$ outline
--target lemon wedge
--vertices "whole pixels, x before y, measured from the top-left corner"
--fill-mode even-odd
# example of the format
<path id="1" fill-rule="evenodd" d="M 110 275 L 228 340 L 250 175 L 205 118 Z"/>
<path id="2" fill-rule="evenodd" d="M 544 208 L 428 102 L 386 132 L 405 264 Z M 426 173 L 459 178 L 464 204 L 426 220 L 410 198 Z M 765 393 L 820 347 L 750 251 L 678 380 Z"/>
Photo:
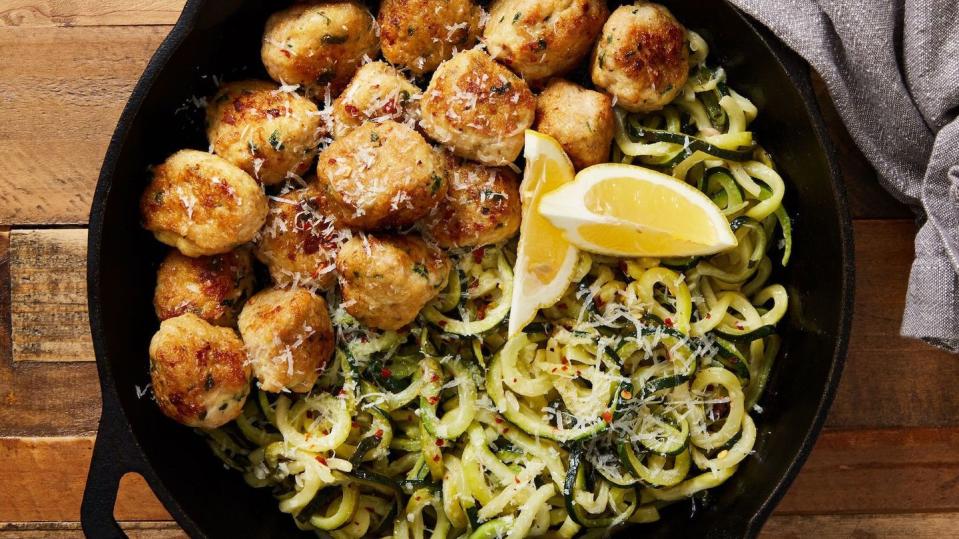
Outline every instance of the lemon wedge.
<path id="1" fill-rule="evenodd" d="M 558 142 L 551 137 L 528 129 L 525 134 L 525 169 L 520 191 L 523 208 L 514 277 L 508 333 L 511 338 L 533 320 L 539 309 L 553 305 L 561 298 L 569 285 L 577 262 L 578 250 L 565 239 L 562 231 L 554 226 L 536 210 L 544 196 L 563 185 L 568 185 L 575 176 L 573 165 Z"/>
<path id="2" fill-rule="evenodd" d="M 713 254 L 737 245 L 737 240 L 721 210 L 701 191 L 680 180 L 652 170 L 632 165 L 610 163 L 597 165 L 581 170 L 575 180 L 543 196 L 538 206 L 539 214 L 564 233 L 564 238 L 581 250 L 620 257 L 681 257 Z"/>

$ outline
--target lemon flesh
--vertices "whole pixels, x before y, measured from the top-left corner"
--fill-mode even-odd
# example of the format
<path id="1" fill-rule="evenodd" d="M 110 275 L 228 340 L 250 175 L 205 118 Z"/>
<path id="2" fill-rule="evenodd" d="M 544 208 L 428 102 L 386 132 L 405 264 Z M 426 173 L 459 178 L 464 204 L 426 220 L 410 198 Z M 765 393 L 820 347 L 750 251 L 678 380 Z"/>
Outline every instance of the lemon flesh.
<path id="1" fill-rule="evenodd" d="M 626 257 L 680 257 L 713 254 L 735 246 L 737 242 L 727 220 L 718 207 L 701 192 L 682 181 L 648 169 L 631 165 L 605 164 L 583 169 L 574 181 L 559 188 L 543 197 L 538 207 L 539 213 L 564 233 L 564 238 L 580 249 L 603 254 Z"/>
<path id="2" fill-rule="evenodd" d="M 534 319 L 539 309 L 555 304 L 567 289 L 575 269 L 578 253 L 577 249 L 564 237 L 564 233 L 536 210 L 545 195 L 572 181 L 574 177 L 573 165 L 554 138 L 530 130 L 526 132 L 526 169 L 521 187 L 521 196 L 523 203 L 523 213 L 514 274 L 514 283 L 508 333 L 512 337 Z"/>

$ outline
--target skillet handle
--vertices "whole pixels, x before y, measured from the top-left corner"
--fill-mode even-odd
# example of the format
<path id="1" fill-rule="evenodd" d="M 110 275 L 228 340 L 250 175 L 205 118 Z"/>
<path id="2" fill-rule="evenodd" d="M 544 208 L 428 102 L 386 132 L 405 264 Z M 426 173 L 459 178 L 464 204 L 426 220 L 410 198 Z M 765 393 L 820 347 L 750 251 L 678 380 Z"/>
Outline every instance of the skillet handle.
<path id="1" fill-rule="evenodd" d="M 117 417 L 118 403 L 110 403 L 105 390 L 103 412 L 101 417 L 81 506 L 81 526 L 86 537 L 100 539 L 125 539 L 127 536 L 114 518 L 114 509 L 120 480 L 125 473 L 138 470 L 134 456 L 137 450 L 133 443 L 131 434 Z"/>

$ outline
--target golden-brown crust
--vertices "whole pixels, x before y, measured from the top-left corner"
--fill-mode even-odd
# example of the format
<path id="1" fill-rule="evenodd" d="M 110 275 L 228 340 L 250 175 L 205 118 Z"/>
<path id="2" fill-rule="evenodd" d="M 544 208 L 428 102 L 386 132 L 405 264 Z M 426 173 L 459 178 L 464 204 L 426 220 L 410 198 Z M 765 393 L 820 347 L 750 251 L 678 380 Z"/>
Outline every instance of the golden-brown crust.
<path id="1" fill-rule="evenodd" d="M 221 254 L 250 241 L 264 222 L 267 211 L 267 200 L 258 183 L 244 171 L 218 156 L 194 150 L 181 150 L 153 169 L 153 176 L 141 199 L 140 206 L 144 227 L 153 232 L 159 241 L 178 248 L 186 256 L 195 256 Z"/>
<path id="2" fill-rule="evenodd" d="M 407 67 L 417 76 L 433 71 L 442 62 L 450 58 L 455 50 L 465 50 L 473 47 L 480 31 L 481 9 L 471 0 L 446 0 L 439 2 L 432 0 L 382 0 L 377 20 L 381 28 L 381 43 L 383 55 L 390 63 Z"/>
<path id="3" fill-rule="evenodd" d="M 607 161 L 614 133 L 615 123 L 611 99 L 607 94 L 590 90 L 562 79 L 553 79 L 538 97 L 535 129 L 553 137 L 561 144 L 577 170 Z"/>
<path id="4" fill-rule="evenodd" d="M 241 411 L 249 390 L 250 370 L 246 363 L 247 357 L 242 342 L 232 329 L 214 326 L 191 313 L 164 320 L 150 342 L 150 367 L 152 387 L 157 404 L 165 415 L 183 424 L 194 427 L 216 428 L 235 418 Z"/>
<path id="5" fill-rule="evenodd" d="M 266 24 L 261 51 L 261 58 L 271 78 L 280 83 L 303 85 L 309 94 L 322 97 L 328 84 L 334 95 L 345 86 L 365 57 L 375 58 L 379 51 L 379 41 L 373 16 L 361 3 L 350 1 L 314 1 L 295 4 L 270 16 Z"/>
<path id="6" fill-rule="evenodd" d="M 623 6 L 614 11 L 605 24 L 593 56 L 591 73 L 594 84 L 605 89 L 618 98 L 618 104 L 627 110 L 645 112 L 659 109 L 674 99 L 682 89 L 688 77 L 688 59 L 689 53 L 685 29 L 666 8 L 658 4 L 642 2 L 633 6 Z"/>
<path id="7" fill-rule="evenodd" d="M 172 249 L 159 267 L 154 297 L 154 308 L 160 321 L 187 313 L 194 314 L 215 325 L 232 327 L 236 325 L 236 317 L 243 303 L 255 288 L 251 252 L 246 248 L 240 248 L 225 254 L 192 258 Z"/>
<path id="8" fill-rule="evenodd" d="M 445 287 L 451 265 L 445 253 L 427 244 L 419 237 L 410 235 L 386 235 L 380 236 L 366 235 L 354 237 L 341 248 L 337 258 L 337 269 L 339 274 L 344 307 L 348 313 L 367 326 L 387 330 L 397 330 L 411 323 L 416 317 L 421 309 Z"/>
<path id="9" fill-rule="evenodd" d="M 335 256 L 339 246 L 341 233 L 337 225 L 340 212 L 324 186 L 314 181 L 304 188 L 280 195 L 271 200 L 268 218 L 255 243 L 255 253 L 258 259 L 267 266 L 276 286 L 284 287 L 293 284 L 307 288 L 328 289 L 335 283 Z"/>
<path id="10" fill-rule="evenodd" d="M 345 136 L 336 140 L 322 153 L 318 162 L 317 175 L 319 181 L 328 185 L 330 194 L 343 209 L 341 219 L 349 226 L 366 230 L 409 226 L 428 213 L 445 195 L 447 188 L 447 174 L 442 162 L 421 135 L 405 125 L 390 121 L 379 123 L 368 122 Z"/>
<path id="11" fill-rule="evenodd" d="M 422 221 L 424 232 L 442 248 L 454 248 L 474 247 L 501 242 L 515 235 L 519 227 L 521 218 L 521 207 L 518 176 L 510 169 L 503 167 L 489 167 L 468 161 L 446 154 L 450 185 L 447 195 L 437 208 Z"/>
<path id="12" fill-rule="evenodd" d="M 334 336 L 326 302 L 306 289 L 299 288 L 279 289 L 274 288 L 261 291 L 248 300 L 239 317 L 239 328 L 261 389 L 271 392 L 278 392 L 284 389 L 301 393 L 309 391 L 324 368 L 333 352 Z"/>
<path id="13" fill-rule="evenodd" d="M 302 175 L 309 169 L 316 155 L 321 125 L 317 107 L 312 101 L 293 92 L 279 91 L 275 83 L 253 80 L 244 80 L 222 85 L 207 107 L 207 136 L 214 153 L 229 161 L 266 185 L 279 183 L 287 178 L 288 173 Z"/>
<path id="14" fill-rule="evenodd" d="M 510 71 L 492 60 L 486 53 L 473 49 L 458 54 L 441 65 L 434 74 L 421 102 L 422 126 L 431 138 L 450 148 L 458 156 L 496 166 L 515 161 L 523 147 L 525 130 L 531 126 L 535 116 L 535 98 L 526 83 Z"/>
<path id="15" fill-rule="evenodd" d="M 419 107 L 418 100 L 421 96 L 421 90 L 408 80 L 393 67 L 383 62 L 373 62 L 363 66 L 356 74 L 344 91 L 333 103 L 334 136 L 338 138 L 344 136 L 370 119 L 381 121 L 388 119 L 415 128 L 419 119 Z"/>
<path id="16" fill-rule="evenodd" d="M 491 56 L 531 81 L 542 80 L 554 75 L 567 72 L 583 60 L 589 53 L 609 13 L 605 0 L 496 0 L 491 4 L 489 20 L 484 30 L 484 40 Z"/>

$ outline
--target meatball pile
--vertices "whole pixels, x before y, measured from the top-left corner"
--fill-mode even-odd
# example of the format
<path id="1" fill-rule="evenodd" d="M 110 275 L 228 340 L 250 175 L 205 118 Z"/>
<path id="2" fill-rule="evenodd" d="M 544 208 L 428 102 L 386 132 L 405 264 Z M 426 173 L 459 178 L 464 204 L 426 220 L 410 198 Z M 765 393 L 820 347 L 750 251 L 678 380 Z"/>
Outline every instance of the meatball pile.
<path id="1" fill-rule="evenodd" d="M 330 313 L 341 308 L 362 325 L 379 330 L 404 330 L 446 285 L 452 265 L 448 250 L 464 251 L 511 240 L 519 228 L 522 212 L 516 161 L 523 150 L 525 131 L 532 128 L 556 138 L 579 170 L 608 160 L 614 129 L 614 105 L 630 111 L 656 111 L 681 92 L 689 72 L 687 31 L 660 5 L 642 1 L 609 11 L 604 0 L 493 0 L 486 9 L 473 0 L 383 0 L 374 14 L 364 2 L 342 1 L 301 1 L 268 17 L 261 43 L 261 61 L 271 80 L 237 80 L 222 84 L 206 102 L 207 149 L 182 149 L 152 168 L 140 202 L 142 225 L 171 249 L 158 267 L 154 305 L 160 325 L 148 348 L 153 390 L 162 413 L 182 423 L 201 428 L 218 427 L 239 415 L 253 380 L 263 392 L 309 392 L 331 358 L 337 334 Z"/>

